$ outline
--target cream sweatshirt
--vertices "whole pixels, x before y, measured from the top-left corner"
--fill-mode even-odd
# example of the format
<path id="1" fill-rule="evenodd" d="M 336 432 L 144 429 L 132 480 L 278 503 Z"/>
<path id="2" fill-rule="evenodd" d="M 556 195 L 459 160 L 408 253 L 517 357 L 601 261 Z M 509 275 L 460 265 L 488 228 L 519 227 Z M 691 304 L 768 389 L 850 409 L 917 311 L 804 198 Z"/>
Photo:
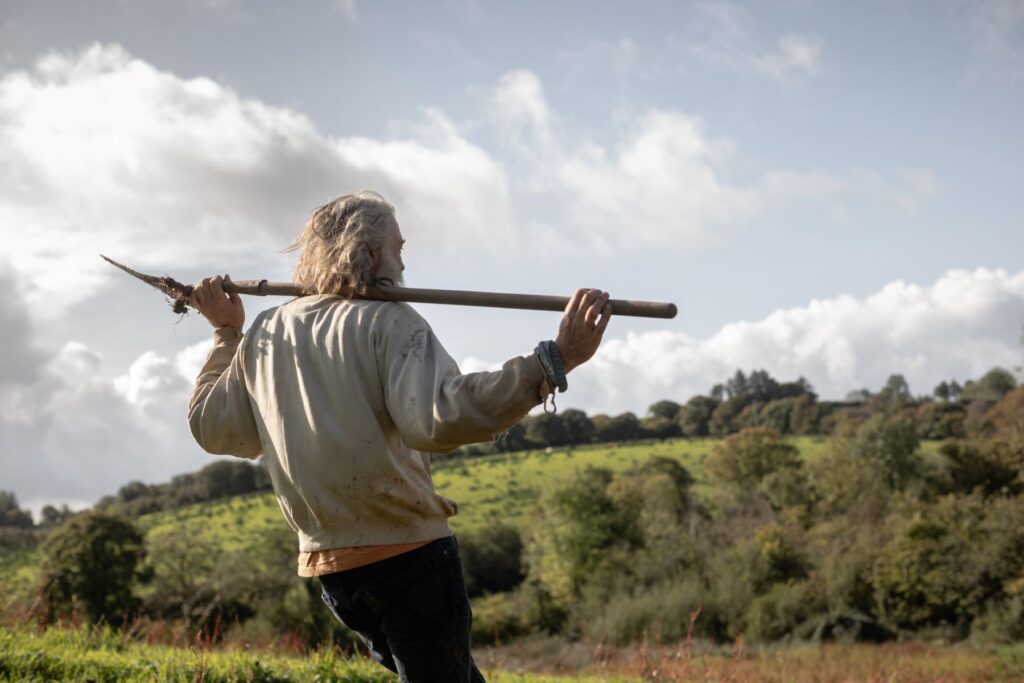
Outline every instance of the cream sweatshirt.
<path id="1" fill-rule="evenodd" d="M 462 374 L 424 319 L 408 304 L 344 299 L 323 295 L 300 298 L 258 314 L 244 338 L 229 327 L 214 330 L 215 344 L 197 380 L 189 409 L 189 423 L 195 439 L 207 452 L 253 458 L 263 453 L 280 507 L 290 526 L 298 533 L 300 551 L 425 541 L 450 535 L 447 518 L 457 512 L 456 504 L 433 491 L 428 452 L 446 452 L 465 444 L 484 441 L 517 422 L 550 391 L 536 355 L 512 358 L 499 371 Z"/>

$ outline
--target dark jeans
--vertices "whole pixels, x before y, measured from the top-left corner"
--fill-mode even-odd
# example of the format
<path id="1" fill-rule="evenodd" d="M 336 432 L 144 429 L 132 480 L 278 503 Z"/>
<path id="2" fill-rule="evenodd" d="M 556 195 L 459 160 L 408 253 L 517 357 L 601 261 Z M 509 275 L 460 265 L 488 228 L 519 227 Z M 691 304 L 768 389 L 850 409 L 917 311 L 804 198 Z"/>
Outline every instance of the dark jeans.
<path id="1" fill-rule="evenodd" d="M 412 551 L 365 566 L 320 577 L 323 600 L 339 620 L 358 634 L 378 662 L 398 674 L 403 682 L 484 683 L 470 653 L 470 630 L 472 617 L 464 582 L 458 544 L 454 536 L 436 540 Z"/>

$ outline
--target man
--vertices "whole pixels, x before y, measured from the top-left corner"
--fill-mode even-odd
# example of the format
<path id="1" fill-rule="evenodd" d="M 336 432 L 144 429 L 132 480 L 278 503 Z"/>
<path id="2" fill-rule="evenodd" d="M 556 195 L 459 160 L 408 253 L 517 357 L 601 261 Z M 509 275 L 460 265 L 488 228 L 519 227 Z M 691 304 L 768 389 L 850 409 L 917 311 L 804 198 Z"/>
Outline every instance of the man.
<path id="1" fill-rule="evenodd" d="M 555 342 L 542 342 L 534 354 L 509 359 L 499 371 L 462 374 L 423 318 L 410 305 L 344 298 L 339 291 L 363 292 L 376 281 L 402 285 L 402 234 L 390 204 L 374 192 L 361 192 L 339 198 L 315 210 L 293 248 L 300 252 L 294 279 L 315 295 L 298 298 L 259 314 L 243 338 L 244 311 L 239 296 L 224 294 L 221 276 L 204 279 L 195 289 L 193 301 L 214 328 L 215 344 L 199 376 L 189 409 L 189 423 L 197 441 L 208 452 L 254 458 L 263 453 L 283 515 L 299 536 L 299 576 L 320 578 L 325 603 L 344 624 L 356 631 L 378 661 L 407 681 L 483 681 L 470 655 L 470 611 L 457 544 L 446 521 L 458 507 L 432 489 L 429 454 L 484 440 L 510 427 L 566 381 L 564 375 L 593 356 L 611 316 L 607 293 L 578 289 L 565 310 Z"/>

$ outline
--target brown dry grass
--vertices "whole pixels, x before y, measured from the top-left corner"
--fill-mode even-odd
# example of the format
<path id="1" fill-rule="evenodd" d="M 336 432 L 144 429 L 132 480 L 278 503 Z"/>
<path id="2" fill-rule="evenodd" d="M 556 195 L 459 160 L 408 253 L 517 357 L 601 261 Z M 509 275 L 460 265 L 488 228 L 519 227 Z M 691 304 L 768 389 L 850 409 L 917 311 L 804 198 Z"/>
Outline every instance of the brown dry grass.
<path id="1" fill-rule="evenodd" d="M 573 673 L 607 679 L 625 677 L 641 681 L 667 681 L 717 683 L 967 683 L 1024 681 L 1024 647 L 1001 650 L 957 645 L 936 645 L 920 642 L 847 645 L 833 644 L 766 647 L 748 650 L 740 637 L 729 649 L 693 640 L 693 616 L 690 626 L 690 635 L 684 642 L 671 646 L 643 643 L 630 647 L 611 647 L 544 639 L 523 642 L 482 651 L 477 658 L 485 667 L 525 672 L 564 674 Z"/>
<path id="2" fill-rule="evenodd" d="M 993 681 L 1024 681 L 1024 665 L 1001 659 L 994 651 L 950 646 L 932 646 L 921 642 L 877 645 L 831 645 L 788 647 L 752 652 L 737 646 L 731 655 L 715 652 L 697 654 L 683 647 L 641 646 L 627 649 L 593 648 L 587 654 L 577 646 L 567 646 L 558 654 L 551 654 L 528 663 L 522 655 L 498 650 L 485 651 L 479 659 L 488 668 L 560 674 L 573 673 L 604 678 L 627 677 L 642 681 L 686 681 L 712 683 L 974 683 Z"/>

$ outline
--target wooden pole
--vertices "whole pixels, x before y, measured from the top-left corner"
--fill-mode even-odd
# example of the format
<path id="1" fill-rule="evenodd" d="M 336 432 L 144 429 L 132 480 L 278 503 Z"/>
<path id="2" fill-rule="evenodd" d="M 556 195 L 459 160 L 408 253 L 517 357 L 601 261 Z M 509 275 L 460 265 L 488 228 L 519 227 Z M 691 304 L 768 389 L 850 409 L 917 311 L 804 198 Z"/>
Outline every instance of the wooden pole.
<path id="1" fill-rule="evenodd" d="M 384 301 L 393 301 L 551 311 L 563 311 L 570 297 L 524 294 L 379 286 L 371 288 L 366 294 L 354 298 Z M 190 304 L 192 286 L 182 284 L 167 276 L 161 277 L 143 274 L 101 255 L 106 261 L 157 288 L 174 300 L 174 310 L 182 314 Z M 224 283 L 224 291 L 257 296 L 277 295 L 286 296 L 303 296 L 307 295 L 298 284 L 291 282 L 273 282 L 265 280 L 238 280 Z M 615 316 L 625 316 L 670 319 L 677 315 L 677 307 L 670 303 L 613 299 L 609 301 Z"/>

